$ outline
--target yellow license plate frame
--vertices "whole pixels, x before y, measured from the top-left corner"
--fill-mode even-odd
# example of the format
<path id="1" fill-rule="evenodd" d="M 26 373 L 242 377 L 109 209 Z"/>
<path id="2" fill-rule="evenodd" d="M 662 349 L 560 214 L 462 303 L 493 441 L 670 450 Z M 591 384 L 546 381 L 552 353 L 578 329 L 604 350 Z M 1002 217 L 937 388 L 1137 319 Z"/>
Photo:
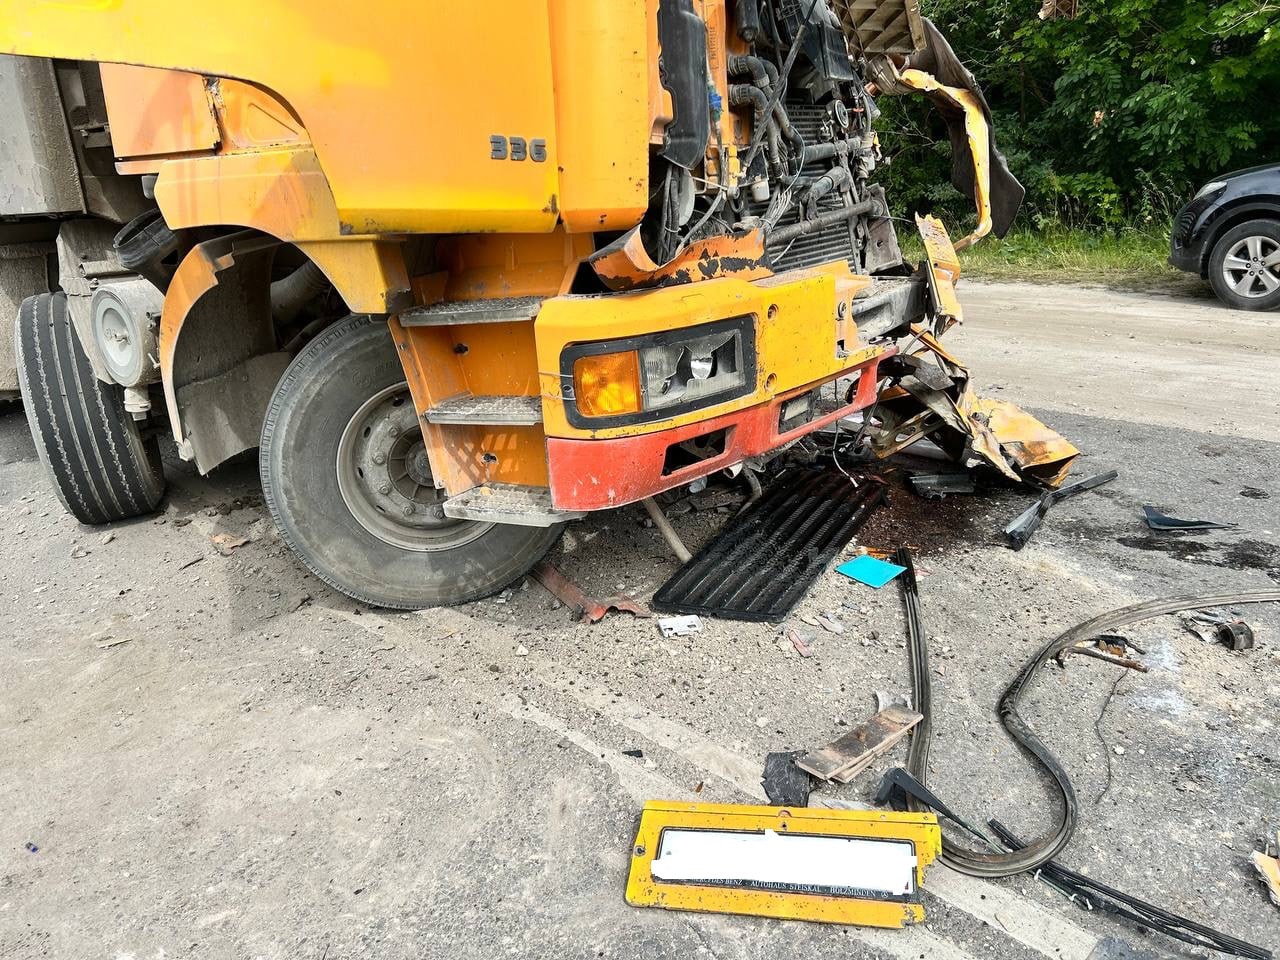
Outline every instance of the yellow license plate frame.
<path id="1" fill-rule="evenodd" d="M 923 921 L 925 908 L 918 902 L 926 868 L 941 851 L 941 834 L 935 814 L 657 801 L 647 801 L 643 808 L 632 852 L 625 899 L 630 905 L 684 911 L 736 914 L 864 926 L 895 928 Z M 663 831 L 670 828 L 696 830 L 759 833 L 766 831 L 812 836 L 876 839 L 911 842 L 916 859 L 915 894 L 911 899 L 875 899 L 792 891 L 780 891 L 660 880 L 653 875 L 652 864 L 660 849 Z"/>

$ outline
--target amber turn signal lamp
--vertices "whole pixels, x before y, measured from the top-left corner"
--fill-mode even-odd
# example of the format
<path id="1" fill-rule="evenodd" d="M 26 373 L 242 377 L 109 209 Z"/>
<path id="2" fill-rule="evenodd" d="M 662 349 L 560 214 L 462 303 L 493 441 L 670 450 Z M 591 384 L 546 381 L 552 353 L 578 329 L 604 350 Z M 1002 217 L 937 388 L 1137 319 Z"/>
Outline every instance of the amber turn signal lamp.
<path id="1" fill-rule="evenodd" d="M 641 407 L 640 376 L 638 354 L 632 351 L 581 356 L 573 364 L 574 397 L 579 411 L 586 416 L 609 416 L 639 412 Z"/>

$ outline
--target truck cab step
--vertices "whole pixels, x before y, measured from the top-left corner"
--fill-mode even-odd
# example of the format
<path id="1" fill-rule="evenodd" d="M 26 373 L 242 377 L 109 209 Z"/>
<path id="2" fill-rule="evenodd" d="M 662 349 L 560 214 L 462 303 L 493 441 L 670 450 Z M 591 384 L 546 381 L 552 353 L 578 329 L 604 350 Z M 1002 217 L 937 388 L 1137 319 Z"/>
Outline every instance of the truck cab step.
<path id="1" fill-rule="evenodd" d="M 544 298 L 534 296 L 460 301 L 445 301 L 429 305 L 412 307 L 398 314 L 399 323 L 404 327 L 488 323 L 502 323 L 534 320 Z"/>
<path id="2" fill-rule="evenodd" d="M 501 395 L 493 396 L 463 394 L 443 400 L 428 410 L 425 415 L 426 422 L 437 424 L 534 425 L 542 422 L 542 400 L 540 396 L 519 396 Z"/>
<path id="3" fill-rule="evenodd" d="M 445 514 L 452 518 L 545 527 L 584 516 L 583 512 L 557 510 L 552 506 L 550 490 L 545 487 L 536 487 L 502 483 L 490 483 L 477 486 L 445 501 L 443 507 Z"/>

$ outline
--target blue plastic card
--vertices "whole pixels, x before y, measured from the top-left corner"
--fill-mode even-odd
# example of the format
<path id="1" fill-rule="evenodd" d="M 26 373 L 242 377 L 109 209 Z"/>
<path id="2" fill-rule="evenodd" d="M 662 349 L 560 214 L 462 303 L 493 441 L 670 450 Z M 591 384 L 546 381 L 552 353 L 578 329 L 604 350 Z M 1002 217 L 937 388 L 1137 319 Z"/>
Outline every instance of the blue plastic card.
<path id="1" fill-rule="evenodd" d="M 874 588 L 880 588 L 905 571 L 904 567 L 878 559 L 869 555 L 860 555 L 836 567 L 836 572 Z"/>

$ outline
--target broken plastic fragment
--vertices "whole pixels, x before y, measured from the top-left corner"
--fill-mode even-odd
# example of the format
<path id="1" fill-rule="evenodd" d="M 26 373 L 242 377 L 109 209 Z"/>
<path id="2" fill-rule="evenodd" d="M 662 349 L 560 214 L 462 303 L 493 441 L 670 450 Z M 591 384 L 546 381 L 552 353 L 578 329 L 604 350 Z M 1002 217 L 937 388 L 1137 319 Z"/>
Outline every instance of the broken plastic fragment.
<path id="1" fill-rule="evenodd" d="M 1203 520 L 1191 520 L 1178 518 L 1162 514 L 1153 505 L 1143 505 L 1143 512 L 1146 523 L 1153 530 L 1194 530 L 1227 529 L 1234 528 L 1238 524 Z"/>
<path id="2" fill-rule="evenodd" d="M 861 555 L 836 567 L 836 572 L 856 581 L 875 588 L 880 588 L 905 571 L 905 567 L 883 561 L 868 555 Z"/>

